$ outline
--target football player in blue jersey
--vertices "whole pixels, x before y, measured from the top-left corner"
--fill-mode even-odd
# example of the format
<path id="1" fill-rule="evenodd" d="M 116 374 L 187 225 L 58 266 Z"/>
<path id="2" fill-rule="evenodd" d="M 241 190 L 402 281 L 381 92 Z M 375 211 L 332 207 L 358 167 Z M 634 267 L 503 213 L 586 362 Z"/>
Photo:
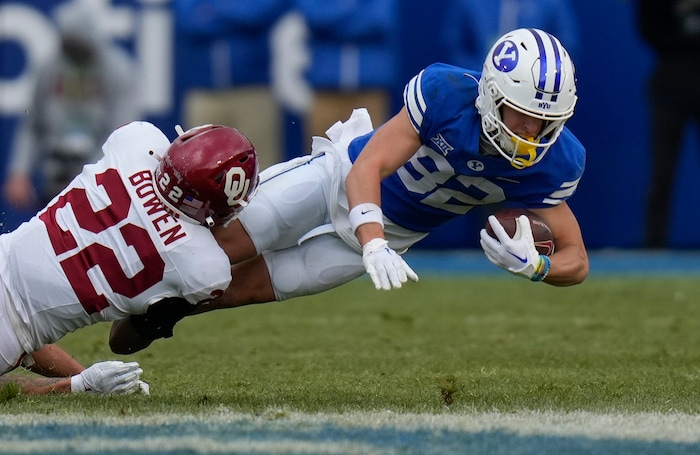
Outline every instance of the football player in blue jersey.
<path id="1" fill-rule="evenodd" d="M 335 123 L 327 132 L 328 138 L 313 137 L 312 153 L 263 170 L 258 193 L 235 222 L 215 234 L 231 260 L 233 281 L 223 296 L 201 307 L 201 311 L 288 299 L 329 290 L 368 273 L 377 289 L 395 289 L 418 277 L 400 255 L 440 225 L 478 206 L 505 202 L 520 204 L 541 216 L 552 229 L 557 249 L 549 258 L 537 253 L 527 217 L 518 218 L 516 233 L 511 239 L 493 216 L 488 218 L 499 240 L 481 231 L 481 244 L 489 260 L 504 269 L 531 280 L 559 286 L 577 285 L 587 277 L 589 264 L 579 225 L 566 200 L 575 192 L 585 165 L 585 148 L 563 124 L 572 116 L 577 99 L 574 66 L 570 57 L 557 38 L 538 29 L 517 29 L 499 38 L 486 58 L 482 73 L 440 63 L 429 66 L 409 81 L 404 90 L 404 105 L 398 114 L 375 130 L 365 109 L 355 110 L 349 121 Z"/>

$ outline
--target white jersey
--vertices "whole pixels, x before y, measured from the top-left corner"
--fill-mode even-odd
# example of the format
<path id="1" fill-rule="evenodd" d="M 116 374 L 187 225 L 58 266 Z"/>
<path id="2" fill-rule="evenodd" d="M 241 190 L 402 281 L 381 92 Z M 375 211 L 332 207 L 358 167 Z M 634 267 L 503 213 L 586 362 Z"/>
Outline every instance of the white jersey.
<path id="1" fill-rule="evenodd" d="M 153 180 L 159 157 L 164 155 L 170 144 L 165 134 L 147 122 L 134 122 L 115 131 L 102 146 L 105 156 L 95 164 L 87 165 L 79 175 L 37 215 L 11 233 L 0 235 L 0 283 L 4 286 L 9 302 L 0 312 L 7 311 L 14 320 L 15 330 L 25 350 L 30 352 L 59 339 L 69 332 L 96 322 L 121 319 L 128 315 L 145 313 L 149 305 L 167 297 L 180 296 L 195 304 L 221 294 L 231 282 L 229 259 L 207 228 L 176 219 L 169 215 L 156 197 Z"/>

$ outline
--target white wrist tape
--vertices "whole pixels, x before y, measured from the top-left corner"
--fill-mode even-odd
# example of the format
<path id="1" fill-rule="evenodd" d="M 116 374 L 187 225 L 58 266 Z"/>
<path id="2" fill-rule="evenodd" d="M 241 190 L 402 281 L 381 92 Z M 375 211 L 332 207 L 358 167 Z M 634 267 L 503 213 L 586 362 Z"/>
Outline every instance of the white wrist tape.
<path id="1" fill-rule="evenodd" d="M 382 209 L 377 205 L 373 203 L 361 203 L 352 208 L 349 213 L 349 220 L 353 234 L 359 226 L 368 223 L 379 223 L 384 228 Z"/>
<path id="2" fill-rule="evenodd" d="M 71 377 L 71 392 L 74 393 L 85 392 L 86 389 L 84 381 L 81 375 L 79 374 L 78 374 Z"/>

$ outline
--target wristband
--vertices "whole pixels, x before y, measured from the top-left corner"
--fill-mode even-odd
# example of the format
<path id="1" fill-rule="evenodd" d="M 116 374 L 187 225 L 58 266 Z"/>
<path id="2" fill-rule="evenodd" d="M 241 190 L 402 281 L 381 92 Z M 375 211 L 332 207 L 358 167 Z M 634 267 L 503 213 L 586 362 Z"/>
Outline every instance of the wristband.
<path id="1" fill-rule="evenodd" d="M 353 234 L 359 226 L 368 223 L 379 223 L 384 228 L 382 209 L 377 205 L 373 203 L 361 203 L 352 208 L 349 213 L 349 220 Z"/>
<path id="2" fill-rule="evenodd" d="M 540 255 L 540 259 L 536 270 L 534 274 L 530 279 L 536 282 L 543 281 L 546 277 L 550 270 L 551 262 L 548 256 L 544 255 Z"/>

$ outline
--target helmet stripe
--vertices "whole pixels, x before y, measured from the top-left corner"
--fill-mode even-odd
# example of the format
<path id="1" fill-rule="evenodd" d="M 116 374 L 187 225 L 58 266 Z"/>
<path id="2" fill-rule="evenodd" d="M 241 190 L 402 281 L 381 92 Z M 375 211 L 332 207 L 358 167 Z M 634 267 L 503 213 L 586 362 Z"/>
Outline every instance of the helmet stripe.
<path id="1" fill-rule="evenodd" d="M 533 35 L 537 44 L 539 52 L 540 58 L 540 68 L 539 77 L 537 85 L 537 90 L 536 99 L 542 99 L 542 91 L 544 91 L 546 83 L 547 57 L 543 42 L 536 30 L 531 28 L 527 30 L 529 30 Z"/>
<path id="2" fill-rule="evenodd" d="M 562 60 L 558 43 L 552 35 L 549 35 L 552 45 L 554 51 L 555 63 L 556 66 L 555 71 L 555 79 L 554 94 L 552 98 L 553 103 L 557 99 L 557 95 L 561 89 Z"/>
<path id="3" fill-rule="evenodd" d="M 547 73 L 548 67 L 551 62 L 547 56 L 547 48 L 538 31 L 534 29 L 528 29 L 533 35 L 537 44 L 540 56 L 540 67 L 539 78 L 537 87 L 538 91 L 535 98 L 539 99 L 543 99 L 543 93 L 547 87 Z M 557 42 L 551 35 L 547 34 L 552 45 L 554 70 L 554 86 L 552 90 L 554 93 L 550 101 L 556 101 L 557 95 L 561 87 L 561 81 L 562 61 Z"/>

